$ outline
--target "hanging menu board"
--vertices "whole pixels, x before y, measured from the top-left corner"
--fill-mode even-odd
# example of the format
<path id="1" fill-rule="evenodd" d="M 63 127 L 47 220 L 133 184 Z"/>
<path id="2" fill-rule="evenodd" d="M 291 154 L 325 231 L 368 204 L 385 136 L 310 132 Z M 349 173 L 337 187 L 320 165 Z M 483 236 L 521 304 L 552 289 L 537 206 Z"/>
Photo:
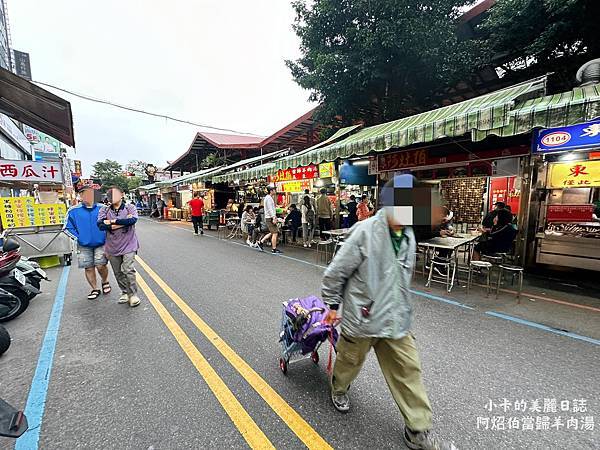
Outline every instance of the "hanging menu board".
<path id="1" fill-rule="evenodd" d="M 34 197 L 2 197 L 0 200 L 0 215 L 3 228 L 18 228 L 34 226 L 57 225 L 64 224 L 66 219 L 66 206 L 63 204 L 36 204 Z"/>

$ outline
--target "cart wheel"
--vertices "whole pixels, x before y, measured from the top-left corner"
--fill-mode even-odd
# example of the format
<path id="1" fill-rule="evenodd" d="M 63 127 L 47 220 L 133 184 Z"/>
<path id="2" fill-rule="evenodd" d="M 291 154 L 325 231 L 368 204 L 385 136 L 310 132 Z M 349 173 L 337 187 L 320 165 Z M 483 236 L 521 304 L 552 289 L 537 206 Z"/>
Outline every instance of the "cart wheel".
<path id="1" fill-rule="evenodd" d="M 65 254 L 64 257 L 64 265 L 67 266 L 71 266 L 72 259 L 72 255 L 70 254 Z"/>
<path id="2" fill-rule="evenodd" d="M 286 375 L 287 371 L 288 365 L 285 359 L 281 358 L 280 357 L 279 364 L 280 368 L 284 375 L 285 373 Z"/>
<path id="3" fill-rule="evenodd" d="M 317 351 L 313 351 L 311 355 L 311 360 L 316 364 L 320 363 L 319 362 L 319 355 Z"/>

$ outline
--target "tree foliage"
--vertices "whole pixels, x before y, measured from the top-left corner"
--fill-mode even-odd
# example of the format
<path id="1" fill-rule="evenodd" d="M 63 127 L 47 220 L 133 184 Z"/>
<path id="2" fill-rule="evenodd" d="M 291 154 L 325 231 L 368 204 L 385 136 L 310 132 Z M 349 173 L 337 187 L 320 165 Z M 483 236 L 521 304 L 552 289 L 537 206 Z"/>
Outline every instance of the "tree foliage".
<path id="1" fill-rule="evenodd" d="M 346 123 L 359 117 L 370 124 L 398 118 L 408 107 L 432 107 L 431 96 L 442 87 L 450 86 L 461 78 L 470 69 L 469 54 L 472 42 L 459 40 L 456 33 L 460 8 L 473 1 L 461 0 L 361 0 L 297 0 L 293 2 L 296 13 L 294 29 L 300 39 L 302 56 L 297 60 L 286 62 L 298 84 L 311 91 L 310 100 L 321 102 L 320 117 L 327 121 L 340 114 Z"/>
<path id="2" fill-rule="evenodd" d="M 121 164 L 113 160 L 107 159 L 103 161 L 96 162 L 93 166 L 93 178 L 99 178 L 102 182 L 102 190 L 105 191 L 112 186 L 118 186 L 126 192 L 130 191 L 129 190 L 128 178 L 123 175 L 123 168 Z"/>
<path id="3" fill-rule="evenodd" d="M 133 173 L 137 177 L 146 178 L 147 176 L 145 172 L 148 163 L 144 161 L 140 160 L 130 160 L 127 164 L 125 168 L 126 172 Z"/>
<path id="4" fill-rule="evenodd" d="M 201 165 L 204 168 L 208 168 L 217 167 L 225 163 L 225 158 L 220 156 L 216 153 L 210 153 L 202 160 Z"/>
<path id="5" fill-rule="evenodd" d="M 600 17 L 600 0 L 499 0 L 490 10 L 488 16 L 479 27 L 482 36 L 478 43 L 483 64 L 497 64 L 501 60 L 500 67 L 510 76 L 525 78 L 556 71 L 568 82 L 572 83 L 578 68 L 589 59 L 600 57 L 600 33 L 597 28 Z"/>

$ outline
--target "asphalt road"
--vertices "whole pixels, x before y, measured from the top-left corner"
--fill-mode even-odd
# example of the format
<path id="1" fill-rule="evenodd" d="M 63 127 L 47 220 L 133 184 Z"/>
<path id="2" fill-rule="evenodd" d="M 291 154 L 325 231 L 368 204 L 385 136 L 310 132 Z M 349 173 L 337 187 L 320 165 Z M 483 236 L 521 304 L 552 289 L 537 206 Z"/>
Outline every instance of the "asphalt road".
<path id="1" fill-rule="evenodd" d="M 278 368 L 281 302 L 288 298 L 318 293 L 322 269 L 314 265 L 314 256 L 302 250 L 276 256 L 212 237 L 194 237 L 189 230 L 142 220 L 137 227 L 141 242 L 139 274 L 143 280 L 142 305 L 134 309 L 116 303 L 116 293 L 95 302 L 84 300 L 88 290 L 78 269 L 71 267 L 49 381 L 38 449 L 143 449 L 272 447 L 291 449 L 304 447 L 354 449 L 405 448 L 402 442 L 402 419 L 382 377 L 373 353 L 351 390 L 352 411 L 342 416 L 330 406 L 326 370 L 328 348 L 322 347 L 319 367 L 307 360 L 292 364 L 286 377 Z M 434 411 L 434 432 L 465 449 L 598 449 L 600 346 L 484 314 L 480 308 L 471 309 L 415 295 L 414 332 L 421 355 L 424 377 Z M 62 267 L 51 271 L 54 280 L 21 317 L 7 324 L 14 340 L 9 352 L 0 359 L 0 396 L 21 408 L 26 404 Z M 548 416 L 549 430 L 485 429 L 485 419 L 494 416 L 518 417 L 520 429 L 522 417 Z M 534 399 L 557 399 L 558 412 L 529 411 Z M 594 431 L 565 429 L 569 417 L 578 418 L 578 428 L 582 428 L 582 417 L 594 417 Z M 586 412 L 572 412 L 573 399 L 587 399 Z M 514 411 L 514 401 L 526 400 L 527 412 Z M 0 448 L 11 448 L 13 442 L 0 437 Z M 600 324 L 599 316 L 589 311 L 587 320 Z M 512 403 L 506 413 L 499 404 L 506 398 Z M 561 416 L 565 425 L 552 428 L 556 416 Z M 561 400 L 569 400 L 569 411 L 560 411 Z M 485 409 L 491 398 L 496 407 L 491 412 Z"/>

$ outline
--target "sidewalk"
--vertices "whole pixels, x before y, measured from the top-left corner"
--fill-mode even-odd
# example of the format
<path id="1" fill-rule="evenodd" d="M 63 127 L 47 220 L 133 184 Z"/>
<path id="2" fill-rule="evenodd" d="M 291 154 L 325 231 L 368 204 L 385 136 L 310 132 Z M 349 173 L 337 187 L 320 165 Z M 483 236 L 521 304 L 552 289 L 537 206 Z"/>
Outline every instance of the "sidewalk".
<path id="1" fill-rule="evenodd" d="M 525 273 L 520 305 L 516 302 L 516 286 L 510 286 L 510 278 L 504 283 L 497 299 L 494 291 L 487 295 L 484 286 L 477 285 L 483 281 L 475 278 L 469 295 L 467 295 L 464 281 L 466 277 L 462 272 L 460 285 L 455 286 L 451 293 L 447 293 L 444 285 L 433 283 L 432 288 L 425 288 L 425 280 L 417 270 L 412 286 L 416 301 L 440 301 L 452 304 L 477 313 L 486 314 L 491 317 L 508 316 L 499 318 L 517 321 L 521 320 L 533 322 L 530 326 L 538 325 L 548 327 L 556 333 L 580 335 L 594 339 L 600 339 L 600 299 L 594 295 L 594 287 L 591 281 L 586 285 L 578 284 L 576 280 L 570 281 L 546 277 L 536 274 Z M 313 265 L 320 270 L 325 266 L 324 261 L 317 264 L 315 247 L 308 249 L 298 246 L 282 246 L 283 258 L 289 258 Z M 166 226 L 181 228 L 191 232 L 192 225 L 184 222 L 160 222 Z M 245 245 L 241 239 L 223 239 L 223 245 Z M 211 231 L 205 230 L 207 237 L 217 238 L 216 230 Z M 248 251 L 257 251 L 249 248 Z"/>

